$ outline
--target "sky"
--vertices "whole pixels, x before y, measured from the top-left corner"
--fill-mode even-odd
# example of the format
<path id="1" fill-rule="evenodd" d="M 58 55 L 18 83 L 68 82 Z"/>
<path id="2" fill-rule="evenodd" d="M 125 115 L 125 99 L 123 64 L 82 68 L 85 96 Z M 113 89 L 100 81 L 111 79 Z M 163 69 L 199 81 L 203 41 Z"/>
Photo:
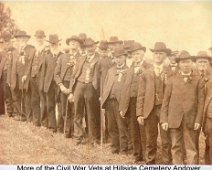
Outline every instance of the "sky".
<path id="1" fill-rule="evenodd" d="M 84 33 L 96 40 L 104 39 L 108 40 L 110 36 L 116 35 L 123 40 L 136 40 L 149 49 L 154 47 L 154 43 L 160 41 L 165 42 L 166 45 L 173 50 L 188 50 L 192 55 L 196 55 L 199 50 L 207 50 L 212 46 L 212 2 L 131 2 L 6 2 L 6 6 L 10 8 L 12 12 L 12 17 L 20 29 L 25 30 L 28 34 L 32 35 L 32 43 L 34 38 L 33 36 L 36 30 L 41 29 L 45 31 L 47 35 L 57 33 L 63 41 L 64 44 L 67 37 L 80 33 Z M 147 55 L 151 55 L 148 49 Z"/>

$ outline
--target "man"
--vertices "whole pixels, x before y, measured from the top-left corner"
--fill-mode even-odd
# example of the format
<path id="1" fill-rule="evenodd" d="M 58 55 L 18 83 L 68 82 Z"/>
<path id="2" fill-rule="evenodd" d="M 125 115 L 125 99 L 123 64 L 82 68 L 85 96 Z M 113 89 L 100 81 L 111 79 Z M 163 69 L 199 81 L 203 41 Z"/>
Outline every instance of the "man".
<path id="1" fill-rule="evenodd" d="M 99 100 L 98 102 L 99 96 L 99 90 L 100 82 L 99 84 L 100 79 L 99 74 L 99 56 L 95 51 L 97 42 L 96 42 L 90 38 L 87 38 L 84 45 L 86 52 L 86 56 L 83 56 L 78 60 L 73 78 L 73 79 L 70 83 L 71 94 L 69 94 L 69 101 L 73 102 L 73 94 L 74 96 L 75 115 L 74 126 L 74 135 L 76 139 L 76 144 L 83 144 L 86 142 L 83 138 L 83 132 L 82 121 L 84 114 L 85 109 L 86 111 L 88 130 L 89 143 L 92 145 L 98 143 L 100 131 L 100 127 Z"/>
<path id="2" fill-rule="evenodd" d="M 172 149 L 171 149 L 173 161 L 174 164 L 184 164 L 183 147 L 185 150 L 187 164 L 198 164 L 198 154 L 196 144 L 196 131 L 200 128 L 202 121 L 202 115 L 204 104 L 204 85 L 201 80 L 199 76 L 192 70 L 193 61 L 191 55 L 186 51 L 182 51 L 179 56 L 177 60 L 179 64 L 179 73 L 172 76 L 168 81 L 164 96 L 164 97 L 160 119 L 160 121 L 162 124 L 162 128 L 166 131 L 169 129 L 172 142 Z"/>
<path id="3" fill-rule="evenodd" d="M 16 40 L 17 45 L 17 49 L 12 50 L 12 57 L 11 61 L 9 65 L 10 68 L 8 72 L 8 84 L 10 85 L 12 92 L 12 94 L 14 105 L 18 113 L 17 117 L 14 119 L 18 120 L 25 121 L 30 121 L 32 120 L 30 99 L 30 94 L 31 94 L 29 86 L 29 82 L 31 66 L 32 60 L 35 54 L 35 48 L 32 46 L 27 44 L 31 36 L 29 35 L 24 31 L 18 31 L 14 36 Z"/>
<path id="4" fill-rule="evenodd" d="M 133 59 L 133 63 L 130 69 L 127 71 L 126 76 L 125 83 L 124 81 L 123 86 L 119 108 L 120 108 L 120 113 L 122 117 L 126 117 L 129 123 L 130 135 L 132 139 L 133 147 L 133 153 L 135 162 L 139 162 L 145 159 L 145 134 L 143 126 L 142 125 L 140 130 L 139 125 L 137 121 L 136 112 L 136 108 L 137 96 L 139 84 L 139 78 L 144 70 L 148 69 L 151 65 L 144 61 L 144 55 L 146 51 L 146 48 L 144 47 L 139 43 L 135 42 L 132 47 L 128 51 L 130 55 L 131 55 Z"/>
<path id="5" fill-rule="evenodd" d="M 30 83 L 31 91 L 32 95 L 31 96 L 32 112 L 33 118 L 33 124 L 36 126 L 41 126 L 41 125 L 46 127 L 47 125 L 46 119 L 41 121 L 41 119 L 45 115 L 46 109 L 46 103 L 44 93 L 41 89 L 42 89 L 43 84 L 44 74 L 42 68 L 42 66 L 44 62 L 44 56 L 46 51 L 45 42 L 45 36 L 46 38 L 44 31 L 40 30 L 37 30 L 34 35 L 36 40 L 36 53 L 33 59 L 32 63 Z"/>
<path id="6" fill-rule="evenodd" d="M 111 36 L 108 42 L 108 53 L 109 57 L 113 59 L 113 55 L 115 48 L 120 47 L 118 46 L 123 45 L 123 41 L 119 40 L 117 36 Z"/>
<path id="7" fill-rule="evenodd" d="M 128 51 L 131 49 L 134 43 L 134 40 L 125 40 L 124 42 L 123 40 L 123 45 L 125 50 Z M 131 55 L 129 54 L 128 53 L 126 60 L 126 65 L 130 68 L 131 67 L 133 63 L 133 59 Z"/>
<path id="8" fill-rule="evenodd" d="M 45 69 L 44 88 L 45 96 L 47 104 L 47 113 L 46 117 L 47 117 L 48 126 L 47 127 L 54 132 L 58 131 L 57 130 L 56 119 L 55 107 L 57 100 L 58 95 L 57 97 L 58 88 L 54 80 L 54 72 L 56 65 L 58 59 L 61 54 L 62 56 L 62 52 L 60 50 L 60 42 L 61 40 L 59 39 L 57 34 L 53 34 L 49 35 L 49 40 L 46 41 L 48 41 L 50 45 L 50 49 L 46 52 L 45 57 Z"/>
<path id="9" fill-rule="evenodd" d="M 146 164 L 155 164 L 155 161 L 157 148 L 158 126 L 160 113 L 164 92 L 165 87 L 167 80 L 169 72 L 167 72 L 168 68 L 164 65 L 164 61 L 166 58 L 169 51 L 166 46 L 163 42 L 156 42 L 154 49 L 150 49 L 153 53 L 153 67 L 150 68 L 144 71 L 140 78 L 138 92 L 137 96 L 136 111 L 137 119 L 140 125 L 144 125 L 144 128 L 146 136 Z M 169 133 L 163 130 L 160 125 L 160 131 L 162 147 L 162 158 L 163 164 L 171 164 L 171 151 L 170 153 L 171 145 Z"/>
<path id="10" fill-rule="evenodd" d="M 195 57 L 196 60 L 197 74 L 198 72 L 204 85 L 206 98 L 204 99 L 206 99 L 204 107 L 203 124 L 203 131 L 206 138 L 205 141 L 206 145 L 205 152 L 205 163 L 208 164 L 212 164 L 212 158 L 211 160 L 212 154 L 212 145 L 211 138 L 212 134 L 211 127 L 211 99 L 211 77 L 212 79 L 211 72 L 211 68 L 210 66 L 211 58 L 207 53 L 206 51 L 200 51 Z M 198 130 L 196 134 L 196 142 L 198 154 L 199 156 L 199 138 L 200 130 Z"/>
<path id="11" fill-rule="evenodd" d="M 170 54 L 168 55 L 170 63 L 169 62 L 170 70 L 173 72 L 177 72 L 178 68 L 178 62 L 177 64 L 176 59 L 177 57 L 179 52 L 177 51 L 171 51 L 170 49 Z"/>
<path id="12" fill-rule="evenodd" d="M 2 58 L 0 65 L 0 79 L 4 80 L 3 81 L 4 100 L 4 102 L 6 106 L 6 112 L 9 117 L 13 117 L 15 112 L 13 108 L 13 104 L 11 91 L 9 86 L 7 82 L 7 70 L 9 65 L 9 61 L 11 56 L 10 57 L 11 41 L 10 43 L 11 36 L 9 32 L 3 32 L 2 36 L 3 38 L 3 46 L 4 50 L 1 54 Z"/>
<path id="13" fill-rule="evenodd" d="M 69 49 L 69 53 L 64 54 L 60 56 L 57 62 L 57 65 L 55 69 L 55 73 L 54 79 L 57 85 L 59 86 L 60 90 L 60 98 L 62 110 L 61 120 L 59 124 L 59 126 L 60 130 L 66 129 L 64 131 L 64 133 L 65 137 L 68 138 L 73 136 L 74 128 L 74 107 L 73 103 L 68 103 L 68 94 L 70 93 L 69 88 L 70 84 L 70 80 L 73 75 L 73 71 L 74 67 L 76 64 L 76 60 L 78 60 L 79 56 L 79 52 L 81 41 L 78 36 L 72 36 L 66 40 L 66 44 L 68 45 Z"/>
<path id="14" fill-rule="evenodd" d="M 127 54 L 123 47 L 120 46 L 115 49 L 114 54 L 114 60 L 116 64 L 115 66 L 109 69 L 105 82 L 103 93 L 102 104 L 102 108 L 104 108 L 108 119 L 108 128 L 109 134 L 111 138 L 111 145 L 112 153 L 118 153 L 127 154 L 128 149 L 127 128 L 127 120 L 120 116 L 119 106 L 121 94 L 122 85 L 125 80 L 126 74 L 126 72 L 128 68 L 126 65 L 126 56 Z"/>

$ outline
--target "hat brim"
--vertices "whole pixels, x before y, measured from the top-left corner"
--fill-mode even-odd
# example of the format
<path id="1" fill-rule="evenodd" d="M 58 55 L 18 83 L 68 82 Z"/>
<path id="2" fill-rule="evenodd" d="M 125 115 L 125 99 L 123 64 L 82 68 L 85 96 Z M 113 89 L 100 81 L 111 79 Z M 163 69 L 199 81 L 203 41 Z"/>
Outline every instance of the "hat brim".
<path id="1" fill-rule="evenodd" d="M 82 41 L 83 40 L 73 38 L 69 38 L 66 40 L 66 44 L 69 45 L 70 41 L 76 41 L 80 43 L 81 45 Z"/>
<path id="2" fill-rule="evenodd" d="M 195 57 L 195 61 L 198 59 L 205 59 L 212 60 L 212 57 L 208 56 L 192 56 Z"/>
<path id="3" fill-rule="evenodd" d="M 151 52 L 165 52 L 166 54 L 170 54 L 170 50 L 168 49 L 154 50 L 156 49 L 150 49 Z"/>
<path id="4" fill-rule="evenodd" d="M 193 57 L 187 57 L 185 58 L 175 58 L 175 61 L 178 63 L 180 61 L 189 59 L 193 61 L 194 62 L 197 60 Z"/>
<path id="5" fill-rule="evenodd" d="M 142 48 L 137 48 L 128 50 L 129 53 L 131 53 L 135 51 L 142 50 L 145 52 L 146 52 L 146 47 L 140 47 Z"/>
<path id="6" fill-rule="evenodd" d="M 108 42 L 108 44 L 113 44 L 120 43 L 120 44 L 124 42 L 120 40 L 121 41 L 118 41 Z"/>
<path id="7" fill-rule="evenodd" d="M 52 42 L 48 40 L 45 40 L 51 44 L 55 44 L 60 42 L 61 40 L 61 39 L 55 42 Z"/>
<path id="8" fill-rule="evenodd" d="M 13 37 L 18 38 L 28 38 L 28 39 L 32 37 L 29 35 L 16 35 Z"/>
<path id="9" fill-rule="evenodd" d="M 121 56 L 127 56 L 127 54 L 128 53 L 124 52 L 117 55 L 114 55 L 115 58 L 117 58 Z"/>
<path id="10" fill-rule="evenodd" d="M 90 47 L 99 43 L 99 41 L 95 42 L 91 44 L 83 44 L 83 47 L 85 47 L 83 48 Z"/>

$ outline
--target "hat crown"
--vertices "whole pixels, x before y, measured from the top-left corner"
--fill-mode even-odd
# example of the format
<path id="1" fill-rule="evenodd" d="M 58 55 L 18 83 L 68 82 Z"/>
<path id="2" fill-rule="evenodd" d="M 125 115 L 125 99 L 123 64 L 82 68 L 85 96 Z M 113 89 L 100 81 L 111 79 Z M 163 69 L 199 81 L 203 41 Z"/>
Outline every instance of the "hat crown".
<path id="1" fill-rule="evenodd" d="M 27 31 L 19 30 L 16 34 L 15 36 L 18 37 L 23 37 L 28 36 L 26 32 Z"/>
<path id="2" fill-rule="evenodd" d="M 108 44 L 107 41 L 100 41 L 99 46 L 100 49 L 105 50 L 108 48 Z"/>
<path id="3" fill-rule="evenodd" d="M 123 46 L 119 46 L 115 48 L 114 51 L 114 57 L 117 57 L 122 55 L 126 55 L 127 54 Z"/>
<path id="4" fill-rule="evenodd" d="M 197 55 L 197 57 L 209 57 L 209 56 L 206 51 L 199 51 Z"/>
<path id="5" fill-rule="evenodd" d="M 88 36 L 84 33 L 80 33 L 79 35 L 79 39 L 83 41 L 85 41 L 87 37 Z"/>
<path id="6" fill-rule="evenodd" d="M 144 47 L 140 44 L 141 43 L 136 42 L 133 44 L 133 49 L 136 49 Z"/>
<path id="7" fill-rule="evenodd" d="M 45 34 L 43 30 L 37 30 L 35 33 L 35 37 L 45 37 Z"/>
<path id="8" fill-rule="evenodd" d="M 84 43 L 84 46 L 91 46 L 97 43 L 91 38 L 87 38 Z"/>
<path id="9" fill-rule="evenodd" d="M 109 41 L 112 42 L 120 41 L 119 40 L 117 36 L 116 36 L 111 36 Z"/>
<path id="10" fill-rule="evenodd" d="M 49 42 L 52 43 L 56 43 L 60 40 L 59 39 L 57 34 L 53 34 L 49 35 Z"/>
<path id="11" fill-rule="evenodd" d="M 163 50 L 167 49 L 165 43 L 161 42 L 156 42 L 154 48 L 154 50 Z"/>
<path id="12" fill-rule="evenodd" d="M 134 40 L 127 40 L 123 42 L 123 45 L 125 49 L 129 49 L 133 47 L 134 43 Z"/>
<path id="13" fill-rule="evenodd" d="M 192 57 L 191 56 L 188 51 L 184 50 L 182 50 L 179 56 L 180 59 L 188 58 Z"/>

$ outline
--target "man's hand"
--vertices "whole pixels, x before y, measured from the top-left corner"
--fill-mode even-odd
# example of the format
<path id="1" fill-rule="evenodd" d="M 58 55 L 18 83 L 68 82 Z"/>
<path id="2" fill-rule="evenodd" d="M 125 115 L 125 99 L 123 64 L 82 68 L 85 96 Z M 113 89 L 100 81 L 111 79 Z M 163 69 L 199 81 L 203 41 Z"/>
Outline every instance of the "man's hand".
<path id="1" fill-rule="evenodd" d="M 123 112 L 124 111 L 120 111 L 120 114 L 122 118 L 125 118 L 125 116 Z"/>
<path id="2" fill-rule="evenodd" d="M 199 123 L 195 123 L 194 126 L 194 130 L 198 130 L 200 128 L 200 124 Z"/>
<path id="3" fill-rule="evenodd" d="M 22 78 L 22 83 L 24 83 L 26 81 L 27 77 L 25 74 Z"/>
<path id="4" fill-rule="evenodd" d="M 140 116 L 137 118 L 137 120 L 140 125 L 144 125 L 144 117 Z"/>
<path id="5" fill-rule="evenodd" d="M 168 123 L 162 123 L 162 125 L 161 125 L 163 130 L 166 131 L 167 131 L 169 127 L 168 128 Z"/>
<path id="6" fill-rule="evenodd" d="M 68 97 L 68 99 L 70 103 L 74 102 L 74 97 L 72 93 L 70 93 Z"/>
<path id="7" fill-rule="evenodd" d="M 70 93 L 70 90 L 65 87 L 61 82 L 59 85 L 59 86 L 62 93 L 66 94 L 66 95 Z"/>

